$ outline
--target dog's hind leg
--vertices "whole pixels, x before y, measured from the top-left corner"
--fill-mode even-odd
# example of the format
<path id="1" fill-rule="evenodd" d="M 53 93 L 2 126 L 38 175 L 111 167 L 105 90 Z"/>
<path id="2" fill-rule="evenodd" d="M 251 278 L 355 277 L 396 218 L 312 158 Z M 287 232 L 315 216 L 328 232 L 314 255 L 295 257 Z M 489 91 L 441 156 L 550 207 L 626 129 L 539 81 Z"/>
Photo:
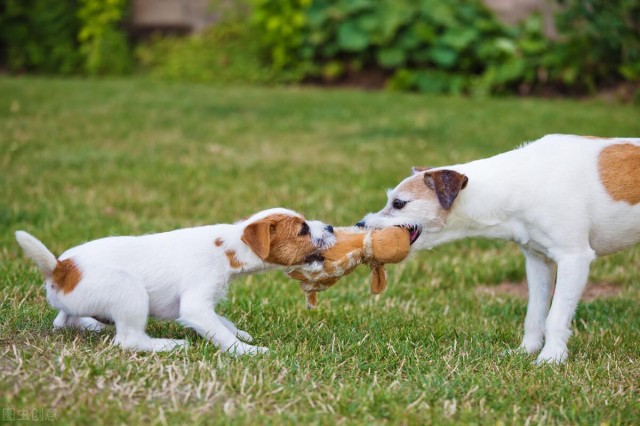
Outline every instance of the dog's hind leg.
<path id="1" fill-rule="evenodd" d="M 558 261 L 558 266 L 556 286 L 552 304 L 545 323 L 545 344 L 536 361 L 538 363 L 561 363 L 565 361 L 568 355 L 567 342 L 571 334 L 571 321 L 588 279 L 590 264 L 595 257 L 595 253 L 590 249 L 579 254 L 562 256 Z"/>
<path id="2" fill-rule="evenodd" d="M 84 317 L 66 314 L 64 311 L 60 311 L 53 323 L 54 329 L 71 328 L 79 329 L 84 331 L 101 332 L 105 328 L 105 324 L 91 317 Z"/>
<path id="3" fill-rule="evenodd" d="M 551 260 L 536 252 L 523 248 L 523 252 L 526 259 L 526 269 L 528 288 L 529 292 L 528 301 L 527 312 L 524 324 L 524 336 L 520 348 L 529 354 L 539 351 L 542 347 L 543 343 L 545 328 L 545 321 L 549 309 L 550 295 L 550 291 L 554 274 L 554 265 Z"/>
<path id="4" fill-rule="evenodd" d="M 75 314 L 86 315 L 92 315 L 112 319 L 115 325 L 116 332 L 113 343 L 124 348 L 137 351 L 168 351 L 185 344 L 184 340 L 162 339 L 151 338 L 145 331 L 149 312 L 149 298 L 146 290 L 141 280 L 125 271 L 100 264 L 85 264 L 83 278 L 71 294 L 66 297 L 65 303 L 70 307 L 76 307 L 76 309 L 67 309 Z"/>

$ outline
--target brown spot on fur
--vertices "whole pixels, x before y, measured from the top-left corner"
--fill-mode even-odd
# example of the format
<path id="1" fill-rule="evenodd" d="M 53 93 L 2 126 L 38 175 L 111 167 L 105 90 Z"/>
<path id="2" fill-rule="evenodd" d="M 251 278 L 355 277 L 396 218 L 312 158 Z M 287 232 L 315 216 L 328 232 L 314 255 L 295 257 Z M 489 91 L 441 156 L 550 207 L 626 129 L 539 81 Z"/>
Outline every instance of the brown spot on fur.
<path id="1" fill-rule="evenodd" d="M 640 202 L 640 146 L 629 143 L 625 144 L 613 144 L 604 148 L 599 155 L 599 167 L 600 179 L 609 195 L 616 201 L 624 201 L 632 204 L 636 204 Z"/>
<path id="2" fill-rule="evenodd" d="M 237 269 L 241 268 L 244 264 L 245 263 L 240 262 L 236 256 L 236 252 L 232 250 L 228 250 L 224 252 L 228 260 L 231 267 Z"/>
<path id="3" fill-rule="evenodd" d="M 246 227 L 241 240 L 250 247 L 254 253 L 266 262 L 286 266 L 302 264 L 306 257 L 316 252 L 316 247 L 312 244 L 311 234 L 300 235 L 300 231 L 304 222 L 304 218 L 280 214 L 275 214 L 250 224 Z"/>
<path id="4" fill-rule="evenodd" d="M 216 246 L 219 247 L 223 244 L 223 240 L 221 238 L 217 238 L 214 243 L 215 243 Z"/>
<path id="5" fill-rule="evenodd" d="M 66 259 L 58 262 L 52 274 L 53 281 L 60 290 L 65 294 L 69 293 L 75 289 L 82 277 L 81 273 L 72 259 Z"/>

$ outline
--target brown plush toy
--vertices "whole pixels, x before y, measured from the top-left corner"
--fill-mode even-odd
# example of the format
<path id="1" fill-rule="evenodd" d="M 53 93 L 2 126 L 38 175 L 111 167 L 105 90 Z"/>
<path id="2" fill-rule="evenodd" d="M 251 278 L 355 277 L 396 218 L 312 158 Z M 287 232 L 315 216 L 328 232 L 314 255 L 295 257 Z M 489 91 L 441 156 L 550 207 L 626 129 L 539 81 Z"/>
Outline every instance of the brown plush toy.
<path id="1" fill-rule="evenodd" d="M 391 227 L 380 229 L 366 229 L 354 227 L 335 228 L 336 243 L 330 248 L 322 252 L 323 261 L 295 267 L 286 271 L 288 276 L 301 282 L 301 289 L 306 294 L 307 308 L 315 308 L 317 304 L 317 292 L 323 291 L 332 286 L 343 276 L 353 271 L 359 264 L 366 263 L 371 267 L 371 279 L 370 286 L 372 294 L 379 294 L 386 288 L 387 280 L 384 264 L 389 263 L 397 263 L 403 260 L 408 256 L 410 248 L 410 239 L 408 230 L 397 227 Z"/>

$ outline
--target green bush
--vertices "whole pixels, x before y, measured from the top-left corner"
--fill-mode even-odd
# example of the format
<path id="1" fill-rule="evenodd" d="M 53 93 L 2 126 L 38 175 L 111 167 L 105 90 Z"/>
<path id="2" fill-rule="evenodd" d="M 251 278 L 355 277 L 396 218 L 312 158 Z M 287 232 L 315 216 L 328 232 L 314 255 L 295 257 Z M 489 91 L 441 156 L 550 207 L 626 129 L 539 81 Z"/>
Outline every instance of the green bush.
<path id="1" fill-rule="evenodd" d="M 559 0 L 563 8 L 557 18 L 558 28 L 563 37 L 553 48 L 547 58 L 550 78 L 579 89 L 595 90 L 599 86 L 611 84 L 621 80 L 640 81 L 640 2 L 636 0 Z"/>
<path id="2" fill-rule="evenodd" d="M 123 73 L 131 70 L 133 63 L 127 38 L 120 26 L 128 6 L 128 0 L 5 0 L 0 13 L 0 43 L 3 47 L 4 53 L 2 60 L 12 72 L 35 72 L 68 74 L 72 73 L 105 74 Z"/>
<path id="3" fill-rule="evenodd" d="M 560 41 L 551 41 L 543 35 L 541 17 L 534 15 L 517 27 L 506 27 L 478 0 L 313 0 L 288 0 L 284 1 L 252 0 L 254 8 L 253 23 L 259 34 L 265 56 L 278 69 L 294 70 L 294 76 L 335 80 L 367 68 L 374 68 L 386 73 L 388 88 L 435 93 L 531 93 L 548 87 L 580 91 L 591 90 L 600 85 L 623 80 L 637 81 L 640 74 L 639 48 L 640 38 L 640 3 L 636 0 L 567 0 L 557 21 L 562 36 Z"/>
<path id="4" fill-rule="evenodd" d="M 256 37 L 247 26 L 234 21 L 222 23 L 200 33 L 184 37 L 156 37 L 138 46 L 136 50 L 136 56 L 143 71 L 158 78 L 204 82 L 243 83 L 270 83 L 287 80 L 287 71 L 277 71 L 260 59 L 259 47 L 255 41 Z"/>
<path id="5" fill-rule="evenodd" d="M 81 68 L 82 58 L 78 50 L 78 42 L 76 36 L 80 28 L 80 22 L 76 15 L 77 3 L 72 0 L 67 1 L 51 0 L 5 0 L 0 8 L 0 43 L 4 52 L 2 59 L 10 71 L 17 72 L 39 71 L 49 73 L 59 73 L 66 74 L 76 72 Z"/>
<path id="6" fill-rule="evenodd" d="M 81 52 L 84 58 L 84 69 L 89 75 L 106 74 L 122 74 L 131 71 L 133 64 L 131 52 L 126 36 L 119 26 L 125 16 L 128 4 L 128 0 L 80 0 L 78 15 L 83 25 L 78 35 Z"/>

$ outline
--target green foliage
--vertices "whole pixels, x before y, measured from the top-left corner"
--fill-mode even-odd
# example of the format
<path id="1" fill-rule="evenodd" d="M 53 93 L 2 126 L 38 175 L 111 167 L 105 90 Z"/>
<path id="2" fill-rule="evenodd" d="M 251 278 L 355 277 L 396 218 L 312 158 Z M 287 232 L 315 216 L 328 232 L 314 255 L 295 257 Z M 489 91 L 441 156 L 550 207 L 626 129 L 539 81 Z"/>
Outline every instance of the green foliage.
<path id="1" fill-rule="evenodd" d="M 121 74 L 129 72 L 133 65 L 130 49 L 126 36 L 122 30 L 118 27 L 124 17 L 128 4 L 128 0 L 79 0 L 80 4 L 78 16 L 82 23 L 82 27 L 78 35 L 81 52 L 84 58 L 84 69 L 89 75 L 106 74 Z"/>
<path id="2" fill-rule="evenodd" d="M 552 78 L 561 81 L 567 85 L 594 90 L 597 86 L 622 80 L 633 81 L 640 81 L 640 3 L 636 0 L 559 0 L 563 8 L 557 19 L 558 28 L 565 38 L 556 45 L 548 60 Z"/>
<path id="3" fill-rule="evenodd" d="M 306 13 L 311 4 L 312 0 L 284 0 L 280 1 L 262 0 L 251 0 L 254 10 L 251 19 L 253 25 L 261 31 L 259 41 L 267 56 L 269 61 L 278 69 L 290 68 L 294 66 L 300 66 L 300 61 L 306 59 L 303 47 L 307 17 Z M 299 52 L 299 54 L 292 54 L 292 52 Z"/>
<path id="4" fill-rule="evenodd" d="M 48 0 L 6 0 L 0 10 L 0 43 L 5 51 L 3 61 L 11 72 L 36 72 L 70 74 L 82 72 L 90 74 L 116 74 L 130 71 L 133 65 L 126 35 L 119 26 L 123 19 L 128 6 L 128 0 L 72 0 L 68 1 Z"/>
<path id="5" fill-rule="evenodd" d="M 294 69 L 302 77 L 321 77 L 326 80 L 336 80 L 365 67 L 383 70 L 389 77 L 387 84 L 390 89 L 411 90 L 432 93 L 529 93 L 547 86 L 572 88 L 583 91 L 611 81 L 637 80 L 640 75 L 640 26 L 640 3 L 634 0 L 616 0 L 613 4 L 604 0 L 568 0 L 557 22 L 563 37 L 557 43 L 543 36 L 541 18 L 535 14 L 515 28 L 502 25 L 480 0 L 331 0 L 270 2 L 266 0 L 254 0 L 254 22 L 268 58 L 278 69 Z"/>
<path id="6" fill-rule="evenodd" d="M 0 7 L 0 44 L 4 53 L 2 60 L 6 63 L 9 70 L 14 72 L 35 71 L 67 74 L 75 72 L 80 68 L 82 58 L 78 51 L 78 44 L 76 37 L 80 27 L 80 23 L 75 13 L 77 5 L 76 1 L 42 0 L 5 0 Z"/>
<path id="7" fill-rule="evenodd" d="M 261 60 L 259 48 L 255 41 L 255 35 L 250 28 L 237 21 L 228 21 L 214 26 L 200 33 L 184 37 L 156 37 L 138 46 L 135 53 L 142 70 L 155 77 L 166 79 L 205 82 L 240 83 L 272 83 L 287 79 L 287 73 L 281 70 L 277 72 L 273 67 L 266 64 Z"/>

